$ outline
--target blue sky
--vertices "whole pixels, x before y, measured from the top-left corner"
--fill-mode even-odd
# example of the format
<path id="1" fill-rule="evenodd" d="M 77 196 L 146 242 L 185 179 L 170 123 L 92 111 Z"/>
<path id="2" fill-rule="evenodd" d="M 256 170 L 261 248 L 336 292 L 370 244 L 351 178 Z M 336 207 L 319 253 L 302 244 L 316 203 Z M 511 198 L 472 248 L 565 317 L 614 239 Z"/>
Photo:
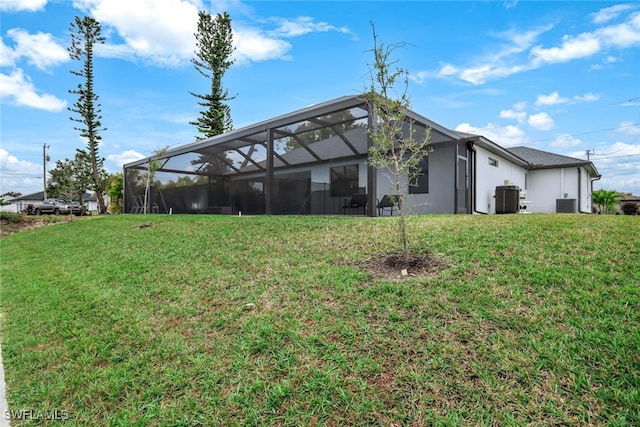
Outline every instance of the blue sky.
<path id="1" fill-rule="evenodd" d="M 43 144 L 49 145 L 49 170 L 57 160 L 74 157 L 75 149 L 85 147 L 66 109 L 77 100 L 68 91 L 81 82 L 69 72 L 81 66 L 68 58 L 69 26 L 75 16 L 90 15 L 101 22 L 107 43 L 98 47 L 95 63 L 95 87 L 101 106 L 104 131 L 100 151 L 110 172 L 121 171 L 122 164 L 151 154 L 155 149 L 193 142 L 197 130 L 188 123 L 198 117 L 199 107 L 190 92 L 205 93 L 210 83 L 191 66 L 198 9 L 231 14 L 237 63 L 225 73 L 223 84 L 237 98 L 230 103 L 235 129 L 339 96 L 361 93 L 367 85 L 373 22 L 380 41 L 386 44 L 406 43 L 396 54 L 398 64 L 409 71 L 412 109 L 446 127 L 482 135 L 505 147 L 525 146 L 585 159 L 587 150 L 603 178 L 593 186 L 640 195 L 640 2 L 595 2 L 481 1 L 470 2 L 388 1 L 245 1 L 153 0 L 1 0 L 0 89 L 1 100 L 0 192 L 18 191 L 24 194 L 42 190 Z"/>

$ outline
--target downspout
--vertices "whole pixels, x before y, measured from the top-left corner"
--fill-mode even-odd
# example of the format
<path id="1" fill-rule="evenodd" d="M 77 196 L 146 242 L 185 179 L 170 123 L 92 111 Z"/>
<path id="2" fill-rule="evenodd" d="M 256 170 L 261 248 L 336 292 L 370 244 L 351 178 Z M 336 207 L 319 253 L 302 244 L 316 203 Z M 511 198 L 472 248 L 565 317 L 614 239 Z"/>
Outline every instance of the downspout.
<path id="1" fill-rule="evenodd" d="M 602 176 L 601 175 L 590 179 L 590 185 L 591 203 L 592 209 L 593 211 L 593 202 L 592 195 L 594 190 L 593 189 L 593 183 L 596 181 L 600 180 Z M 594 212 L 590 212 L 592 213 Z"/>
<path id="2" fill-rule="evenodd" d="M 472 193 L 473 205 L 472 209 L 473 213 L 485 215 L 489 214 L 486 212 L 482 212 L 477 210 L 477 190 L 476 192 L 477 184 L 477 155 L 475 147 L 472 140 L 468 141 L 470 152 L 471 150 L 473 160 L 471 164 L 473 170 L 471 175 L 473 180 L 472 185 L 470 185 Z"/>
<path id="3" fill-rule="evenodd" d="M 581 168 L 579 165 L 578 170 L 578 212 L 584 214 L 589 214 L 593 212 L 588 212 L 581 210 Z M 598 180 L 602 177 L 596 177 L 596 178 L 590 180 L 591 187 L 590 192 L 593 193 L 593 181 Z"/>

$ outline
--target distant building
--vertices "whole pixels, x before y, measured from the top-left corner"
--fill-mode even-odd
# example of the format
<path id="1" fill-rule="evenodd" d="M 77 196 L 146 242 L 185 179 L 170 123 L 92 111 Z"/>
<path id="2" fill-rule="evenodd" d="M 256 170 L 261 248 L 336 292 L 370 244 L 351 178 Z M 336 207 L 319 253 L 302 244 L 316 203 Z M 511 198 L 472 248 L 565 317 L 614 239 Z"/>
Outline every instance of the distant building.
<path id="1" fill-rule="evenodd" d="M 632 203 L 636 205 L 637 209 L 640 209 L 640 196 L 636 196 L 631 194 L 632 193 L 627 193 L 622 196 L 619 200 L 616 206 L 616 213 L 619 214 L 624 214 L 622 207 L 627 203 Z"/>
<path id="2" fill-rule="evenodd" d="M 0 211 L 20 213 L 24 211 L 29 204 L 36 204 L 41 203 L 44 199 L 44 190 L 39 192 L 33 193 L 21 196 L 16 198 L 6 199 L 5 200 L 10 202 L 10 205 L 7 205 L 0 207 Z M 91 212 L 94 214 L 98 214 L 97 198 L 91 194 L 85 193 L 83 196 L 83 204 L 86 208 L 87 212 Z"/>

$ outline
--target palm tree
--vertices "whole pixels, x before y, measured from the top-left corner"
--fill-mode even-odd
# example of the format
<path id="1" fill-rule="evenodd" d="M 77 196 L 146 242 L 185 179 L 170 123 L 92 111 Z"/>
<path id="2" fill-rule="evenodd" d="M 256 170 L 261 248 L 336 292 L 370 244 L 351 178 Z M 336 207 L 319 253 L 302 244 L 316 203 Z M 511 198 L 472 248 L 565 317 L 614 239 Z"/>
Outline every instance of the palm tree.
<path id="1" fill-rule="evenodd" d="M 592 192 L 592 200 L 594 204 L 600 207 L 601 213 L 606 214 L 614 211 L 616 205 L 621 198 L 621 194 L 614 190 L 608 190 L 600 189 Z"/>

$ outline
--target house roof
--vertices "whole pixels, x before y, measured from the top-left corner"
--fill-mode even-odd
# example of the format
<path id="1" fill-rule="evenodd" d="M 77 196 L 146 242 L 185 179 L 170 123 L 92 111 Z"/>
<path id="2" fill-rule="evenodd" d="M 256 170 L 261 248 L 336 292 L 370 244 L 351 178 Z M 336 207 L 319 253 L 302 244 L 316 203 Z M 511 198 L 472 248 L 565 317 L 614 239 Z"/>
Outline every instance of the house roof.
<path id="1" fill-rule="evenodd" d="M 636 196 L 632 194 L 623 194 L 621 198 L 620 199 L 621 202 L 640 202 L 640 196 Z"/>
<path id="2" fill-rule="evenodd" d="M 595 167 L 591 161 L 567 156 L 544 151 L 522 146 L 516 147 L 507 148 L 507 150 L 527 162 L 531 169 L 544 169 L 576 166 L 574 167 L 583 166 L 589 168 L 591 171 L 592 176 L 600 176 Z"/>
<path id="3" fill-rule="evenodd" d="M 13 201 L 35 200 L 44 200 L 44 191 L 40 191 L 40 192 L 33 193 L 21 196 L 13 199 Z"/>
<path id="4" fill-rule="evenodd" d="M 330 161 L 339 157 L 366 154 L 366 134 L 359 130 L 351 131 L 339 128 L 345 124 L 366 124 L 365 120 L 370 120 L 367 100 L 361 95 L 345 96 L 310 106 L 251 125 L 168 150 L 163 156 L 165 160 L 158 170 L 163 172 L 200 174 L 210 159 L 219 158 L 229 174 L 232 168 L 235 172 L 248 172 L 265 170 L 268 151 L 267 142 L 271 139 L 275 141 L 289 140 L 298 142 L 299 148 L 282 150 L 274 147 L 273 167 L 291 166 L 319 161 Z M 522 167 L 531 170 L 575 166 L 584 166 L 594 178 L 600 176 L 592 162 L 525 147 L 505 148 L 485 137 L 452 130 L 438 124 L 408 109 L 405 114 L 416 123 L 431 129 L 431 144 L 454 141 L 473 143 Z M 306 132 L 324 129 L 332 129 L 333 135 L 320 141 L 303 143 L 299 137 Z M 144 169 L 153 156 L 125 164 L 124 168 Z"/>
<path id="5" fill-rule="evenodd" d="M 38 192 L 25 195 L 12 199 L 12 201 L 22 201 L 29 200 L 27 201 L 38 200 L 44 200 L 44 191 L 40 191 Z M 93 201 L 97 200 L 94 196 L 86 192 L 83 196 L 83 201 Z"/>
<path id="6" fill-rule="evenodd" d="M 198 173 L 202 167 L 197 156 L 209 156 L 218 157 L 237 172 L 263 169 L 267 150 L 267 142 L 270 138 L 270 133 L 273 140 L 280 140 L 288 138 L 299 141 L 298 137 L 304 133 L 325 128 L 332 129 L 335 135 L 330 141 L 326 139 L 320 143 L 306 143 L 302 150 L 287 157 L 295 163 L 288 162 L 284 152 L 275 151 L 274 167 L 301 164 L 305 159 L 309 162 L 331 160 L 339 156 L 342 151 L 344 155 L 361 155 L 366 152 L 366 145 L 364 151 L 359 147 L 354 146 L 339 128 L 341 124 L 356 123 L 366 123 L 368 116 L 368 102 L 361 94 L 337 98 L 248 126 L 168 150 L 163 156 L 166 160 L 158 171 L 177 173 Z M 431 129 L 431 142 L 435 143 L 462 139 L 461 135 L 434 122 L 412 111 L 407 111 L 407 115 L 418 124 Z M 124 165 L 124 169 L 131 168 L 143 169 L 154 156 L 150 156 Z M 227 156 L 235 156 L 238 165 L 229 164 Z M 178 159 L 184 155 L 190 155 L 194 157 Z M 250 162 L 254 167 L 246 167 Z M 329 152 L 328 147 L 334 147 Z"/>
<path id="7" fill-rule="evenodd" d="M 283 130 L 289 126 L 308 119 L 326 116 L 335 112 L 347 109 L 364 109 L 366 105 L 366 100 L 359 96 L 344 96 L 339 98 L 310 106 L 296 111 L 266 120 L 241 128 L 172 149 L 167 151 L 165 158 L 193 152 L 199 153 L 211 150 L 214 146 L 224 150 L 230 150 L 239 149 L 254 144 L 264 144 L 268 139 L 268 134 L 270 130 L 282 128 Z M 126 168 L 144 165 L 153 157 L 148 157 L 123 165 Z M 362 117 L 363 113 L 353 112 L 356 119 Z"/>

